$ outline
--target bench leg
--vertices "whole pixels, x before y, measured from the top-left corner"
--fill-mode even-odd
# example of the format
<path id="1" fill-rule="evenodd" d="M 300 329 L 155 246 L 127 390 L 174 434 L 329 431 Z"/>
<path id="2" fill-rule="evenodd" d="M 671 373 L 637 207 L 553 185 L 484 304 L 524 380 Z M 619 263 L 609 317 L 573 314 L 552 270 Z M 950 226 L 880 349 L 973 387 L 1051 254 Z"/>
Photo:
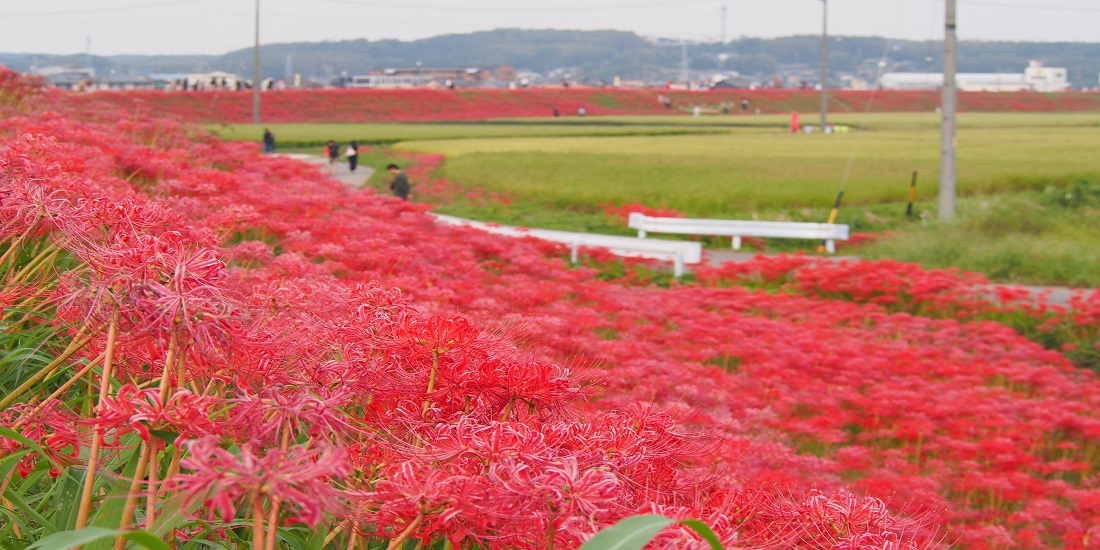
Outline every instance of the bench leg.
<path id="1" fill-rule="evenodd" d="M 835 241 L 833 240 L 826 240 L 826 249 L 828 253 L 835 253 Z"/>
<path id="2" fill-rule="evenodd" d="M 741 237 L 739 236 L 733 236 L 732 239 L 732 248 L 735 250 L 739 250 L 741 247 Z"/>
<path id="3" fill-rule="evenodd" d="M 674 277 L 679 278 L 683 275 L 684 271 L 684 263 L 682 251 L 681 253 L 677 253 L 674 259 Z"/>
<path id="4" fill-rule="evenodd" d="M 571 246 L 571 263 L 575 265 L 578 261 L 578 248 L 580 248 L 576 245 Z"/>
<path id="5" fill-rule="evenodd" d="M 638 235 L 638 237 L 643 239 L 646 238 L 647 234 L 646 231 L 639 230 Z"/>

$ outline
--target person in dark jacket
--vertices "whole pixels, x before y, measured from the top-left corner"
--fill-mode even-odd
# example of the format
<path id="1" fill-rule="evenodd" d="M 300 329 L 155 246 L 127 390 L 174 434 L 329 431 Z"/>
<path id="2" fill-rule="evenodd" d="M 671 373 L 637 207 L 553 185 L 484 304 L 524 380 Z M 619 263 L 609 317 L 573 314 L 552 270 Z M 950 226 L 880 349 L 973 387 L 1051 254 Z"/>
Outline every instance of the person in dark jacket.
<path id="1" fill-rule="evenodd" d="M 328 158 L 328 169 L 330 174 L 335 174 L 336 165 L 339 159 L 339 145 L 333 140 L 329 140 L 323 148 L 323 154 Z"/>
<path id="2" fill-rule="evenodd" d="M 339 145 L 333 140 L 329 140 L 326 144 L 324 149 L 326 153 L 329 160 L 330 165 L 336 163 L 339 159 Z"/>
<path id="3" fill-rule="evenodd" d="M 269 129 L 265 129 L 263 135 L 263 152 L 270 153 L 274 152 L 275 148 L 275 138 L 273 134 Z"/>
<path id="4" fill-rule="evenodd" d="M 387 169 L 394 177 L 389 186 L 394 195 L 404 200 L 408 200 L 411 188 L 406 174 L 395 164 L 388 164 Z"/>

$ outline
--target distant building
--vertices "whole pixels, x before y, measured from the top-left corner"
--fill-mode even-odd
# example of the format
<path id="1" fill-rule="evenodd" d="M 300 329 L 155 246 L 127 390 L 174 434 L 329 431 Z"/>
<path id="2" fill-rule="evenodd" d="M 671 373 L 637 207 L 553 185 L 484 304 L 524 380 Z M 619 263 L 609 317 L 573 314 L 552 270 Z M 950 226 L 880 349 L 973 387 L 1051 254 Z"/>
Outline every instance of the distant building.
<path id="1" fill-rule="evenodd" d="M 517 80 L 518 72 L 510 66 L 501 66 L 491 70 L 482 68 L 426 67 L 412 67 L 377 69 L 369 71 L 367 75 L 352 76 L 344 82 L 345 87 L 360 88 L 376 88 L 385 89 L 427 87 L 491 87 L 503 85 Z"/>
<path id="2" fill-rule="evenodd" d="M 1059 92 L 1069 90 L 1068 73 L 1066 68 L 1043 67 L 1039 61 L 1031 61 L 1024 73 L 956 73 L 956 85 L 960 91 L 1018 91 Z M 878 82 L 882 89 L 895 90 L 917 90 L 940 89 L 943 85 L 943 73 L 884 73 Z"/>
<path id="3" fill-rule="evenodd" d="M 93 82 L 91 88 L 99 90 L 121 90 L 164 89 L 164 82 L 152 79 L 144 75 L 130 75 L 108 74 L 97 78 Z"/>
<path id="4" fill-rule="evenodd" d="M 218 71 L 201 73 L 152 74 L 148 75 L 118 74 L 113 71 L 105 74 L 97 74 L 94 68 L 73 66 L 52 66 L 32 69 L 31 74 L 43 77 L 47 85 L 62 89 L 86 91 L 103 90 L 129 90 L 152 89 L 183 90 L 236 90 L 244 86 L 244 81 L 234 74 Z"/>
<path id="5" fill-rule="evenodd" d="M 717 89 L 737 89 L 750 88 L 754 81 L 750 78 L 743 76 L 734 70 L 727 73 L 717 73 L 711 76 L 710 81 L 710 87 Z"/>
<path id="6" fill-rule="evenodd" d="M 46 85 L 68 90 L 85 89 L 92 83 L 96 75 L 95 69 L 90 67 L 72 66 L 49 66 L 45 67 L 31 67 L 30 74 L 43 77 Z"/>

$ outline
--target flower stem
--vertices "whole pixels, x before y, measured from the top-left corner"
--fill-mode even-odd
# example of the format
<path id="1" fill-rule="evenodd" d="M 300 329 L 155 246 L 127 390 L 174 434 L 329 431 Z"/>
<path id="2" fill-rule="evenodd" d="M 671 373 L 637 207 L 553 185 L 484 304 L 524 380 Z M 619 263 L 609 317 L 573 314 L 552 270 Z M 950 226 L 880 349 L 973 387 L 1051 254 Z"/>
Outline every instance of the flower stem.
<path id="1" fill-rule="evenodd" d="M 162 404 L 167 403 L 171 380 L 171 374 L 175 367 L 176 355 L 178 351 L 178 338 L 176 332 L 173 330 L 169 343 L 169 347 L 165 361 L 165 365 L 162 374 L 159 386 L 159 391 L 160 399 Z"/>
<path id="2" fill-rule="evenodd" d="M 143 441 L 141 454 L 138 460 L 135 473 L 129 489 L 119 527 L 119 531 L 128 531 L 132 525 L 134 513 L 140 493 L 141 485 L 144 479 L 147 464 L 150 460 L 151 456 L 151 446 Z M 126 539 L 122 537 L 118 537 L 115 542 L 114 550 L 125 550 Z"/>
<path id="3" fill-rule="evenodd" d="M 15 421 L 14 426 L 19 426 L 35 417 L 47 406 L 59 397 L 96 367 L 100 361 L 105 357 L 102 353 L 86 365 L 83 369 L 73 376 L 39 404 L 28 414 L 19 418 Z"/>
<path id="4" fill-rule="evenodd" d="M 158 454 L 160 443 L 155 436 L 150 438 L 150 443 L 152 450 L 149 461 L 149 482 L 146 491 L 146 505 L 145 530 L 151 530 L 155 521 L 156 513 L 156 486 L 158 478 L 159 463 Z"/>
<path id="5" fill-rule="evenodd" d="M 434 390 L 436 379 L 439 363 L 439 352 L 433 349 L 432 356 L 432 367 L 426 393 L 429 394 Z M 430 406 L 430 398 L 425 397 L 425 399 L 422 410 L 427 411 Z"/>
<path id="6" fill-rule="evenodd" d="M 21 284 L 43 265 L 50 263 L 54 259 L 62 252 L 57 246 L 51 243 L 46 247 L 19 272 L 15 276 L 8 284 Z"/>
<path id="7" fill-rule="evenodd" d="M 276 536 L 277 531 L 276 526 L 279 509 L 281 502 L 278 497 L 273 497 L 271 502 L 270 509 L 268 516 L 268 529 L 266 535 L 264 550 L 275 550 Z"/>
<path id="8" fill-rule="evenodd" d="M 0 266 L 21 246 L 23 241 L 28 234 L 24 232 L 12 243 L 8 249 L 0 258 Z"/>
<path id="9" fill-rule="evenodd" d="M 78 516 L 75 528 L 79 530 L 85 527 L 91 510 L 91 500 L 98 464 L 100 441 L 102 437 L 101 428 L 97 425 L 93 431 L 93 439 L 89 457 L 89 461 L 85 476 Z M 117 333 L 118 314 L 116 312 L 111 319 L 108 330 L 106 347 L 102 355 L 104 364 L 101 376 L 96 412 L 101 408 L 104 400 L 109 392 L 113 363 L 113 355 Z"/>
<path id="10" fill-rule="evenodd" d="M 327 547 L 346 527 L 352 523 L 351 518 L 342 522 L 325 537 L 322 547 Z"/>
<path id="11" fill-rule="evenodd" d="M 411 523 L 394 539 L 390 543 L 387 547 L 387 550 L 395 550 L 401 546 L 404 542 L 420 525 L 424 518 L 423 512 L 420 512 L 413 522 Z"/>
<path id="12" fill-rule="evenodd" d="M 265 534 L 263 522 L 263 515 L 262 498 L 258 493 L 253 495 L 252 500 L 253 537 L 252 546 L 253 550 L 262 550 L 265 538 Z"/>

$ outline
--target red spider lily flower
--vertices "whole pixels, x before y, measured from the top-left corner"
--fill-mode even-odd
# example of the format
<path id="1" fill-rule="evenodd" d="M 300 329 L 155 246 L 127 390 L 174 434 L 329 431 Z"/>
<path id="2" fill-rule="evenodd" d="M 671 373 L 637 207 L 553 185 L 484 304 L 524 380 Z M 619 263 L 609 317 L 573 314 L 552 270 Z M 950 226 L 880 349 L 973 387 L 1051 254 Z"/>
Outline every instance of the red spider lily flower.
<path id="1" fill-rule="evenodd" d="M 39 409 L 25 403 L 17 403 L 0 412 L 0 426 L 10 429 L 39 445 L 51 462 L 63 465 L 71 465 L 77 462 L 81 448 L 86 445 L 86 436 L 78 430 L 75 415 L 66 411 L 58 402 L 54 401 Z M 41 456 L 37 451 L 32 451 L 23 457 L 15 468 L 21 477 L 25 477 L 31 473 Z M 14 439 L 0 436 L 0 456 L 5 456 L 28 448 Z M 61 473 L 54 468 L 50 468 L 50 476 L 55 477 Z"/>
<path id="2" fill-rule="evenodd" d="M 161 430 L 175 433 L 179 442 L 219 432 L 221 429 L 211 418 L 213 408 L 220 403 L 219 399 L 194 395 L 186 390 L 178 390 L 172 394 L 167 403 L 162 405 L 159 389 L 148 389 L 140 390 L 131 384 L 126 384 L 119 389 L 116 395 L 105 398 L 99 411 L 91 423 L 103 430 L 105 444 L 116 445 L 120 436 L 135 431 L 147 444 L 152 436 L 151 430 Z M 107 433 L 114 433 L 114 438 L 107 437 Z"/>
<path id="3" fill-rule="evenodd" d="M 218 437 L 207 437 L 186 443 L 189 456 L 180 463 L 188 471 L 171 480 L 171 487 L 183 493 L 188 503 L 200 498 L 206 507 L 215 511 L 225 520 L 235 518 L 239 506 L 246 505 L 245 500 L 255 497 L 277 499 L 285 505 L 289 521 L 314 526 L 320 522 L 324 513 L 337 513 L 343 506 L 339 491 L 332 485 L 332 481 L 348 475 L 351 469 L 342 450 L 324 444 L 292 446 L 286 450 L 273 449 L 261 450 L 250 443 L 241 444 L 235 453 L 218 446 Z"/>
<path id="4" fill-rule="evenodd" d="M 345 390 L 327 391 L 321 395 L 310 393 L 296 388 L 272 387 L 263 389 L 256 395 L 246 395 L 228 400 L 234 405 L 229 412 L 229 429 L 257 445 L 277 443 L 283 433 L 288 431 L 295 440 L 298 434 L 304 434 L 314 441 L 326 440 L 345 443 L 356 438 L 363 431 L 346 415 L 345 410 L 351 399 L 351 393 Z"/>
<path id="5" fill-rule="evenodd" d="M 547 418 L 559 418 L 578 403 L 579 399 L 589 395 L 591 391 L 579 386 L 568 370 L 557 365 L 535 360 L 523 361 L 488 360 L 478 365 L 477 376 L 463 387 L 464 391 L 480 396 L 496 414 L 504 410 L 507 417 L 514 411 L 526 414 L 539 414 Z"/>
<path id="6" fill-rule="evenodd" d="M 398 334 L 412 346 L 410 360 L 420 355 L 445 354 L 452 350 L 460 350 L 476 341 L 481 331 L 472 323 L 463 317 L 455 317 L 445 318 L 438 316 L 434 316 L 424 321 L 412 316 L 406 316 Z"/>

